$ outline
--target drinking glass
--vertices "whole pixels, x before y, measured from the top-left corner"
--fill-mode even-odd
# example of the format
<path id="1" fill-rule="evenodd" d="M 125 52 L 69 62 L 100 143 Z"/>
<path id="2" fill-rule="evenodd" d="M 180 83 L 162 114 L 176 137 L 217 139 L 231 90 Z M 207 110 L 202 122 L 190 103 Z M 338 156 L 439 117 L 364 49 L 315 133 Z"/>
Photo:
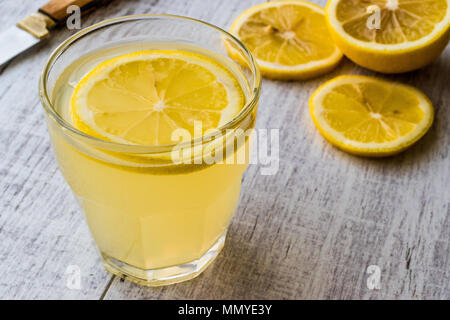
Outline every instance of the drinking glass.
<path id="1" fill-rule="evenodd" d="M 228 226 L 237 205 L 240 192 L 242 175 L 247 167 L 252 135 L 248 133 L 254 126 L 261 82 L 259 71 L 251 54 L 241 42 L 229 33 L 213 25 L 190 18 L 167 15 L 136 15 L 107 20 L 80 31 L 62 43 L 51 55 L 45 65 L 40 78 L 39 91 L 54 152 L 60 169 L 84 212 L 91 233 L 100 252 L 104 266 L 111 273 L 138 283 L 151 286 L 171 284 L 193 278 L 202 272 L 215 258 L 223 247 Z M 69 107 L 63 98 L 70 95 L 80 78 L 101 62 L 123 54 L 141 50 L 156 49 L 169 46 L 200 52 L 207 52 L 240 79 L 246 102 L 238 115 L 212 133 L 179 143 L 149 146 L 117 143 L 96 138 L 76 129 L 67 114 Z M 214 151 L 210 155 L 223 155 L 222 161 L 196 161 L 207 147 Z M 242 150 L 245 161 L 236 161 Z M 182 155 L 175 162 L 174 149 Z"/>

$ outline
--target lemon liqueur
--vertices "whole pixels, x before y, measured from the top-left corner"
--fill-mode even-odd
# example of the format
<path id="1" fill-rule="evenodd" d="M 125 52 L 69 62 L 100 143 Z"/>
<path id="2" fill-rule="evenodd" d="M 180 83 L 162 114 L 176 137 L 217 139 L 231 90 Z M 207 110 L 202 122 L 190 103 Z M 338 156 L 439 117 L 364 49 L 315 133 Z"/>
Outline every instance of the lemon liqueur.
<path id="1" fill-rule="evenodd" d="M 237 145 L 234 153 L 226 154 L 223 163 L 174 163 L 170 153 L 146 154 L 106 151 L 79 141 L 68 141 L 49 126 L 55 152 L 62 172 L 84 210 L 90 230 L 105 260 L 107 269 L 117 273 L 113 266 L 122 263 L 137 270 L 151 270 L 176 266 L 199 259 L 214 246 L 212 254 L 217 254 L 223 244 L 225 233 L 238 201 L 242 175 L 248 164 L 226 161 L 242 148 L 248 148 L 248 139 Z M 166 43 L 138 43 L 106 48 L 87 54 L 67 67 L 57 80 L 53 92 L 53 100 L 61 116 L 78 130 L 102 140 L 139 147 L 166 145 L 197 135 L 194 124 L 201 122 L 201 133 L 212 132 L 238 115 L 248 99 L 249 87 L 241 72 L 227 59 L 206 50 L 187 45 Z M 242 129 L 250 129 L 255 125 L 253 114 Z M 185 134 L 177 135 L 172 135 L 178 129 Z M 109 264 L 108 259 L 115 263 Z"/>

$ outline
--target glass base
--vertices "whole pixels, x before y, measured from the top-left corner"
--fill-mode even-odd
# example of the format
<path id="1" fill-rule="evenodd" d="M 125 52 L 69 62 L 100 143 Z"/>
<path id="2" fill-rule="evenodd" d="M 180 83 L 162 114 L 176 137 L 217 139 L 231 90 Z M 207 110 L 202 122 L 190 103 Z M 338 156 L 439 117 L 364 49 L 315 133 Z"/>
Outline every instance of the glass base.
<path id="1" fill-rule="evenodd" d="M 212 261 L 217 257 L 224 245 L 226 235 L 226 231 L 218 240 L 201 258 L 181 265 L 155 269 L 141 269 L 127 264 L 111 257 L 101 252 L 104 267 L 109 272 L 124 279 L 146 286 L 159 286 L 168 285 L 185 281 L 195 278 L 205 270 Z"/>

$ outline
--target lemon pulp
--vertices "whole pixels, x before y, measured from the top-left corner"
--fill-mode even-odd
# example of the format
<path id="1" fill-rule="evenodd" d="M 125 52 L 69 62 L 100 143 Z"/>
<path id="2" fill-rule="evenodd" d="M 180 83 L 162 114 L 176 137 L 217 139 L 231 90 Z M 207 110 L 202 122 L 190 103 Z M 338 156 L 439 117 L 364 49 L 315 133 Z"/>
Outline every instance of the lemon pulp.
<path id="1" fill-rule="evenodd" d="M 359 40 L 364 41 L 382 44 L 395 44 L 415 41 L 425 37 L 431 33 L 435 28 L 436 24 L 442 22 L 446 15 L 447 9 L 447 0 L 426 0 L 422 1 L 412 0 L 358 0 L 356 1 L 340 1 L 336 8 L 336 16 L 346 33 Z M 371 6 L 377 6 L 380 11 L 380 24 L 379 28 L 366 28 L 367 21 L 371 13 L 366 10 Z"/>

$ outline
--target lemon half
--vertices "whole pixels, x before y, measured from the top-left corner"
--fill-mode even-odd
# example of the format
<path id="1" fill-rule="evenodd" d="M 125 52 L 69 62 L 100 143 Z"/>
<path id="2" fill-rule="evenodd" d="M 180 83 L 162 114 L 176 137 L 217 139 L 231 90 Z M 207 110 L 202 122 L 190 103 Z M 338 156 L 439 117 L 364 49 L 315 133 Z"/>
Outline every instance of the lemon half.
<path id="1" fill-rule="evenodd" d="M 328 141 L 339 148 L 353 154 L 378 157 L 391 155 L 401 152 L 419 140 L 428 130 L 432 124 L 434 116 L 434 110 L 432 104 L 425 94 L 413 87 L 365 76 L 340 76 L 326 83 L 315 92 L 310 99 L 309 104 L 311 116 L 317 128 Z"/>
<path id="2" fill-rule="evenodd" d="M 156 50 L 130 53 L 103 62 L 83 77 L 74 90 L 71 100 L 71 116 L 75 127 L 92 136 L 120 143 L 146 145 L 161 145 L 175 143 L 172 134 L 176 129 L 186 129 L 194 138 L 196 121 L 201 123 L 201 135 L 208 130 L 219 128 L 237 115 L 245 103 L 245 96 L 236 78 L 223 66 L 209 57 L 189 52 L 174 50 Z"/>
<path id="3" fill-rule="evenodd" d="M 263 75 L 269 78 L 278 79 L 306 79 L 321 75 L 335 68 L 343 56 L 332 40 L 325 23 L 324 9 L 318 5 L 305 1 L 295 0 L 281 1 L 268 2 L 252 7 L 241 14 L 232 25 L 230 32 L 237 36 L 250 50 L 255 57 Z"/>
<path id="4" fill-rule="evenodd" d="M 329 0 L 326 9 L 326 16 L 331 35 L 338 46 L 345 55 L 357 64 L 375 71 L 387 73 L 398 73 L 411 71 L 423 67 L 435 60 L 445 48 L 449 40 L 450 34 L 450 0 Z"/>

